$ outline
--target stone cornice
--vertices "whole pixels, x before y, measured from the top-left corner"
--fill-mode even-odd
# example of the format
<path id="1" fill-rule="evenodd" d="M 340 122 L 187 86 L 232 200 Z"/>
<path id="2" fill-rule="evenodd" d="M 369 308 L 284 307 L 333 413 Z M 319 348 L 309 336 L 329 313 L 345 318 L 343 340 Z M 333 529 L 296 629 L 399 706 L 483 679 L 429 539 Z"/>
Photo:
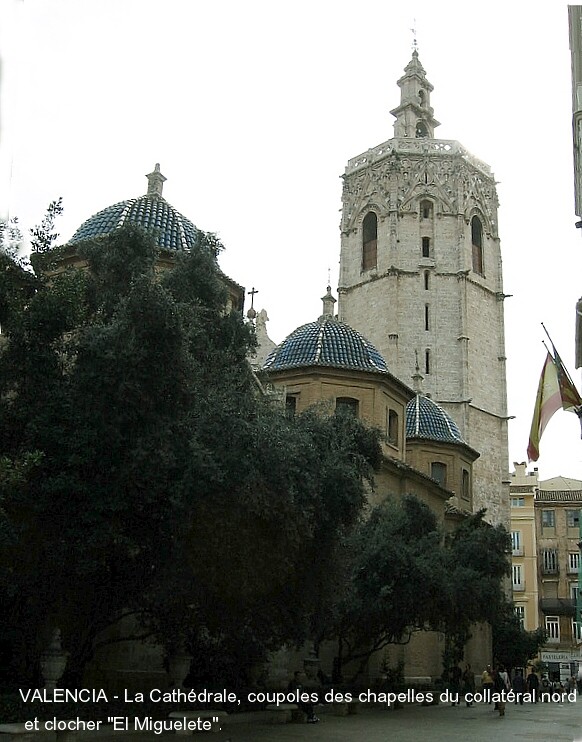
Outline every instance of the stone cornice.
<path id="1" fill-rule="evenodd" d="M 470 153 L 457 140 L 449 140 L 422 138 L 393 138 L 349 160 L 346 168 L 344 177 L 384 159 L 391 154 L 399 154 L 426 156 L 427 155 L 448 156 L 452 157 L 459 156 L 469 164 L 476 168 L 481 174 L 490 179 L 494 179 L 490 166 Z"/>

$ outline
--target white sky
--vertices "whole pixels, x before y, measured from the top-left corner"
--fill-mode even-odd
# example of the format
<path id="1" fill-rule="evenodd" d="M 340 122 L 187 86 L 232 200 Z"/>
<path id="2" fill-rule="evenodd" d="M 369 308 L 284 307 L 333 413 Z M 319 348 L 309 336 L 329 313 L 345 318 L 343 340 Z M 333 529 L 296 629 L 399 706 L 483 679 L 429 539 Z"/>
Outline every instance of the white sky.
<path id="1" fill-rule="evenodd" d="M 388 0 L 245 0 L 0 0 L 0 49 L 2 69 L 0 96 L 0 206 L 3 216 L 17 216 L 26 229 L 40 221 L 49 202 L 62 195 L 65 211 L 57 226 L 64 242 L 86 218 L 110 204 L 146 193 L 146 175 L 158 161 L 167 179 L 163 196 L 201 229 L 217 232 L 227 248 L 220 261 L 224 271 L 242 285 L 259 289 L 254 306 L 268 309 L 270 335 L 276 342 L 319 314 L 330 268 L 332 288 L 337 287 L 340 238 L 341 176 L 348 159 L 394 136 L 390 111 L 400 102 L 397 81 L 411 56 L 412 26 L 416 23 L 420 59 L 435 89 L 430 99 L 439 122 L 437 137 L 457 140 L 491 166 L 499 182 L 500 222 L 506 301 L 506 338 L 510 427 L 509 462 L 524 461 L 536 390 L 545 354 L 541 324 L 543 320 L 579 388 L 580 374 L 573 365 L 575 304 L 581 293 L 582 233 L 574 228 L 570 63 L 566 2 L 410 2 L 404 11 Z M 582 444 L 577 416 L 559 411 L 550 422 L 541 441 L 540 478 L 563 476 L 582 479 Z"/>

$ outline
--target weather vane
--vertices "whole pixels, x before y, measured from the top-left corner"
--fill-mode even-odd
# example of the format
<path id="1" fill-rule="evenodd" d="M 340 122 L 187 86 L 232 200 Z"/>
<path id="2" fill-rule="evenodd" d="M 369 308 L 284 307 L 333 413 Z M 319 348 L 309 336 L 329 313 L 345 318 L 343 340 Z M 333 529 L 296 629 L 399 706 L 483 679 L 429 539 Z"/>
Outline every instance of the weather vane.
<path id="1" fill-rule="evenodd" d="M 417 38 L 416 23 L 416 19 L 413 19 L 413 27 L 409 30 L 412 32 L 413 36 L 413 40 L 412 44 L 413 52 L 417 52 L 418 48 Z"/>

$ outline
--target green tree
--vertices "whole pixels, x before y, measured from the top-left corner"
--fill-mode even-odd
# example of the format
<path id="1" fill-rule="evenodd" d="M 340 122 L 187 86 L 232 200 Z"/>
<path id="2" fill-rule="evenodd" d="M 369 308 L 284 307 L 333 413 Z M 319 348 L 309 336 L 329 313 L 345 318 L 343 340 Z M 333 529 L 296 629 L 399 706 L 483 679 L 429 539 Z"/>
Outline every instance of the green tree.
<path id="1" fill-rule="evenodd" d="M 351 555 L 351 570 L 345 585 L 345 594 L 339 609 L 340 620 L 336 630 L 339 637 L 338 668 L 357 662 L 354 678 L 363 670 L 370 655 L 390 644 L 408 643 L 413 632 L 436 623 L 442 604 L 441 598 L 445 579 L 442 537 L 436 517 L 429 507 L 411 494 L 401 499 L 389 498 L 371 512 L 369 518 L 363 522 L 348 547 Z"/>
<path id="2" fill-rule="evenodd" d="M 493 642 L 493 656 L 508 668 L 525 667 L 528 661 L 534 658 L 538 655 L 540 648 L 544 646 L 547 640 L 547 635 L 543 627 L 531 632 L 526 631 L 516 614 L 512 603 L 507 601 L 500 610 L 492 622 Z"/>
<path id="3" fill-rule="evenodd" d="M 443 673 L 463 659 L 464 647 L 471 636 L 471 625 L 480 622 L 493 623 L 506 602 L 503 580 L 510 572 L 510 535 L 502 525 L 493 526 L 484 519 L 485 511 L 481 510 L 464 520 L 448 534 L 445 541 L 446 551 L 446 573 L 448 577 L 443 596 L 445 603 L 439 627 L 445 635 L 445 647 L 443 659 Z"/>
<path id="4" fill-rule="evenodd" d="M 389 498 L 371 512 L 349 544 L 350 568 L 344 584 L 344 594 L 337 611 L 338 622 L 334 629 L 339 637 L 339 667 L 356 662 L 355 677 L 363 670 L 370 655 L 390 644 L 408 643 L 413 633 L 419 630 L 436 630 L 445 634 L 445 668 L 462 658 L 464 646 L 469 637 L 472 623 L 493 620 L 504 603 L 503 578 L 508 572 L 509 536 L 504 528 L 492 526 L 484 521 L 483 511 L 468 517 L 449 533 L 444 533 L 433 511 L 416 497 L 409 495 L 401 499 Z"/>
<path id="5" fill-rule="evenodd" d="M 62 197 L 51 202 L 47 208 L 46 212 L 41 224 L 30 229 L 31 241 L 31 248 L 34 253 L 45 253 L 51 250 L 54 246 L 59 236 L 55 231 L 55 221 L 63 212 Z"/>
<path id="6" fill-rule="evenodd" d="M 331 554 L 357 521 L 365 499 L 364 482 L 380 459 L 378 436 L 356 421 L 309 413 L 290 420 L 262 399 L 246 358 L 255 341 L 252 329 L 237 313 L 225 313 L 226 293 L 215 259 L 221 246 L 214 236 L 199 232 L 197 245 L 187 253 L 177 255 L 174 268 L 160 274 L 156 271 L 157 248 L 151 237 L 136 228 L 126 227 L 109 236 L 78 246 L 89 270 L 66 270 L 44 279 L 40 268 L 35 294 L 11 311 L 9 331 L 0 351 L 0 454 L 11 463 L 33 455 L 23 482 L 5 487 L 2 504 L 5 526 L 11 537 L 0 543 L 0 561 L 11 565 L 8 582 L 0 586 L 9 609 L 0 620 L 14 650 L 5 667 L 17 678 L 32 681 L 33 669 L 53 627 L 58 626 L 70 655 L 69 682 L 78 682 L 104 631 L 122 615 L 133 615 L 138 636 L 154 635 L 171 651 L 184 643 L 231 647 L 243 641 L 255 658 L 286 641 L 299 641 L 307 635 Z M 54 253 L 41 250 L 38 254 L 55 265 Z"/>

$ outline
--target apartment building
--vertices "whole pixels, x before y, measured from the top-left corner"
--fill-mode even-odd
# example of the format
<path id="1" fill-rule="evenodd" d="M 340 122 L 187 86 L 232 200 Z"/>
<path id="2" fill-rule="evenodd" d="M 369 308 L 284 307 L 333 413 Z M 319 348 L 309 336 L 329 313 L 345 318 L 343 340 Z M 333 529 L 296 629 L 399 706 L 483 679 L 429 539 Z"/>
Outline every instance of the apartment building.
<path id="1" fill-rule="evenodd" d="M 582 481 L 560 477 L 539 482 L 537 469 L 527 473 L 525 464 L 516 464 L 510 485 L 512 553 L 512 578 L 514 607 L 525 629 L 531 631 L 543 626 L 547 633 L 547 642 L 539 656 L 548 666 L 551 675 L 564 677 L 576 671 L 582 659 L 582 624 L 576 621 L 576 606 L 579 587 L 580 549 L 580 535 L 579 518 L 582 507 Z"/>

